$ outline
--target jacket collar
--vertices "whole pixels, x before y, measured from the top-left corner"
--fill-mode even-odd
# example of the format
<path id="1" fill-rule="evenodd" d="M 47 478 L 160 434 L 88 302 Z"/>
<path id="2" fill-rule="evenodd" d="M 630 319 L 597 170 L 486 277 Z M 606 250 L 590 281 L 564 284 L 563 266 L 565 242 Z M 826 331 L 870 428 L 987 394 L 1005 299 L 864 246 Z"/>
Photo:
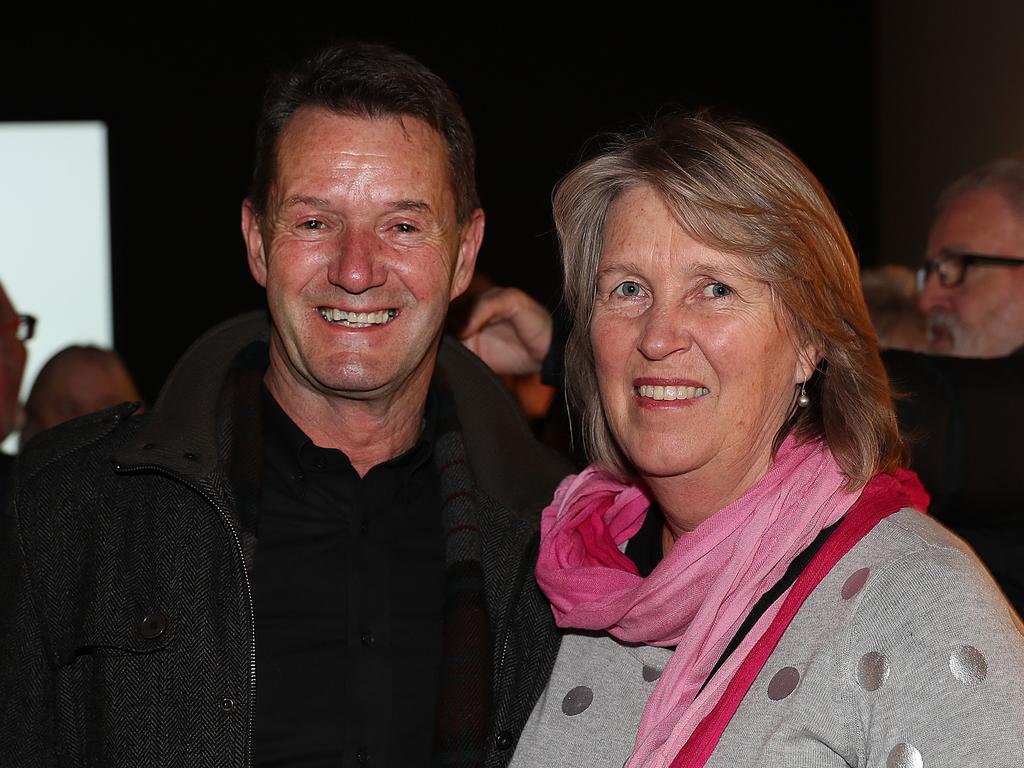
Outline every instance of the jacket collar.
<path id="1" fill-rule="evenodd" d="M 224 446 L 219 444 L 228 380 L 248 351 L 264 352 L 269 341 L 269 325 L 265 312 L 254 312 L 232 319 L 211 329 L 191 346 L 172 371 L 146 423 L 113 460 L 123 468 L 153 465 L 196 482 L 210 478 L 224 459 Z M 549 501 L 554 485 L 571 470 L 565 460 L 537 442 L 511 394 L 483 362 L 455 340 L 445 337 L 439 350 L 438 369 L 454 399 L 466 451 L 478 489 L 508 508 L 525 512 L 539 510 Z"/>
<path id="2" fill-rule="evenodd" d="M 265 313 L 256 312 L 237 317 L 213 328 L 193 343 L 176 365 L 164 385 L 147 421 L 130 443 L 117 453 L 114 460 L 120 466 L 156 465 L 181 476 L 198 479 L 208 477 L 217 467 L 220 459 L 217 442 L 219 406 L 225 382 L 236 360 L 246 348 L 256 343 L 268 344 L 269 328 Z"/>

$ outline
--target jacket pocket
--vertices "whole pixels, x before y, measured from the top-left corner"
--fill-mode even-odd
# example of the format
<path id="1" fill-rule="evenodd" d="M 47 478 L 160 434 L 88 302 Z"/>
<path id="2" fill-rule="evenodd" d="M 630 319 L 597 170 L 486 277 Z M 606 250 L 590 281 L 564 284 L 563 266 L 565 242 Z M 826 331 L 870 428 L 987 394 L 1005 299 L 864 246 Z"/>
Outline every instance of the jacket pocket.
<path id="1" fill-rule="evenodd" d="M 126 611 L 115 617 L 106 631 L 90 632 L 59 667 L 56 680 L 57 724 L 62 761 L 72 766 L 101 766 L 107 768 L 165 765 L 167 727 L 166 716 L 167 671 L 173 652 L 173 619 L 160 609 L 147 609 L 132 616 Z"/>

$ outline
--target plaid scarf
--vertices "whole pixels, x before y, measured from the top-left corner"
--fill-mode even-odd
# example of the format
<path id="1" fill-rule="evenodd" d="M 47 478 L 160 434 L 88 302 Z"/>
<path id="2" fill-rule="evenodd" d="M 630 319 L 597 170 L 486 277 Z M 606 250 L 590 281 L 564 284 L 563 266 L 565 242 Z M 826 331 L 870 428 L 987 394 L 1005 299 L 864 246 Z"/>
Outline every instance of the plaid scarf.
<path id="1" fill-rule="evenodd" d="M 486 736 L 491 717 L 492 639 L 488 619 L 481 559 L 482 541 L 473 479 L 468 465 L 453 402 L 442 385 L 438 387 L 439 412 L 438 435 L 434 450 L 434 461 L 439 477 L 442 496 L 442 518 L 445 536 L 444 623 L 443 650 L 432 766 L 481 766 L 484 762 Z"/>

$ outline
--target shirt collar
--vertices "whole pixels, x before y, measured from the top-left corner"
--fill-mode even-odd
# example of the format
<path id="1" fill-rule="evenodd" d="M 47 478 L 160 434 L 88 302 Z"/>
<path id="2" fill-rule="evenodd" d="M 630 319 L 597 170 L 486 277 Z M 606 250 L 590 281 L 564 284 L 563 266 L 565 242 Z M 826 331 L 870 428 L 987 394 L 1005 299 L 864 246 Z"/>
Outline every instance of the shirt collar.
<path id="1" fill-rule="evenodd" d="M 303 470 L 312 472 L 351 471 L 351 464 L 348 458 L 342 451 L 318 446 L 296 425 L 278 403 L 264 382 L 261 386 L 261 405 L 267 446 L 276 446 L 276 452 Z M 438 417 L 437 394 L 432 386 L 428 392 L 419 436 L 413 446 L 398 456 L 372 468 L 369 472 L 386 471 L 407 475 L 417 470 L 431 459 L 438 429 Z"/>

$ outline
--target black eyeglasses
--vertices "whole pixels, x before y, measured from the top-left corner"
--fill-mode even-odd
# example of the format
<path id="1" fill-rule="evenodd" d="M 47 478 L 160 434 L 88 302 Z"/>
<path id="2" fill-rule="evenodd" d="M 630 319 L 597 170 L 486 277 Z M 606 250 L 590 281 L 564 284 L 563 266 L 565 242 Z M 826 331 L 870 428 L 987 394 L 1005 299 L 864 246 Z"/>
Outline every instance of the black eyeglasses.
<path id="1" fill-rule="evenodd" d="M 948 288 L 957 286 L 963 283 L 969 266 L 978 265 L 1013 267 L 1018 267 L 1024 264 L 1024 259 L 1009 257 L 956 252 L 942 249 L 938 260 L 926 260 L 916 273 L 917 291 L 921 292 L 930 276 L 933 272 L 937 274 L 940 285 Z"/>
<path id="2" fill-rule="evenodd" d="M 16 319 L 5 323 L 0 323 L 0 333 L 5 333 L 14 332 L 18 341 L 27 341 L 33 337 L 35 326 L 37 321 L 35 316 L 29 315 L 18 315 Z"/>

